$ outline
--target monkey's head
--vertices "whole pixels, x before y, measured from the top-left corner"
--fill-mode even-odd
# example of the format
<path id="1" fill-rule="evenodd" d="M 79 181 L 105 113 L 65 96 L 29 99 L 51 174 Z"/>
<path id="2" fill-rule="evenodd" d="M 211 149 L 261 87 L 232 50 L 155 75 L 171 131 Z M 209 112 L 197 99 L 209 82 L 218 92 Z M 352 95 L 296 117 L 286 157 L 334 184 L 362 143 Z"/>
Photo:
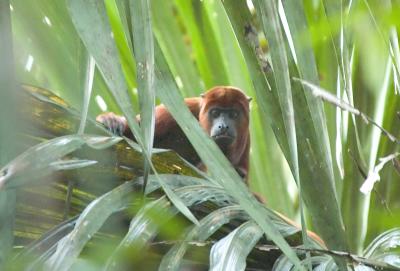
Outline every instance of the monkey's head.
<path id="1" fill-rule="evenodd" d="M 249 132 L 249 103 L 251 99 L 245 95 L 242 91 L 237 88 L 226 86 L 218 86 L 213 88 L 204 94 L 201 95 L 202 99 L 199 116 L 199 121 L 202 127 L 207 131 L 210 136 L 217 144 L 223 152 L 230 152 L 228 151 L 233 148 L 236 150 L 243 148 L 239 144 L 245 145 Z"/>

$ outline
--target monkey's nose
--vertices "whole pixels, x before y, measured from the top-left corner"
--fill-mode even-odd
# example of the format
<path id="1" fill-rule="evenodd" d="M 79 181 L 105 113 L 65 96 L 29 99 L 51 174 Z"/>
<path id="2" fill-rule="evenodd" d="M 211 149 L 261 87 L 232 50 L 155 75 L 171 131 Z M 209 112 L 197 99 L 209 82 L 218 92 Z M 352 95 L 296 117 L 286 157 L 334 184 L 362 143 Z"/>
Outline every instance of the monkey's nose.
<path id="1" fill-rule="evenodd" d="M 221 132 L 221 133 L 225 133 L 227 130 L 228 132 L 229 126 L 225 125 L 219 125 L 218 127 Z"/>

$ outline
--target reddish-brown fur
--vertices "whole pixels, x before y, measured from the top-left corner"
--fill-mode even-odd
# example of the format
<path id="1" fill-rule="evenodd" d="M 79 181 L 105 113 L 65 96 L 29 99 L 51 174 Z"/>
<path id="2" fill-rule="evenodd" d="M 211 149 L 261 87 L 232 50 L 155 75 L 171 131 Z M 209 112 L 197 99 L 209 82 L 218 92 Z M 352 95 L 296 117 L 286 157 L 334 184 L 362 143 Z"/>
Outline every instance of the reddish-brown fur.
<path id="1" fill-rule="evenodd" d="M 247 180 L 249 161 L 250 140 L 249 129 L 249 98 L 242 93 L 239 89 L 231 87 L 215 87 L 203 95 L 199 115 L 199 123 L 207 132 L 210 136 L 210 124 L 208 120 L 208 111 L 212 106 L 216 106 L 236 109 L 242 112 L 242 117 L 236 121 L 236 130 L 238 133 L 236 138 L 234 141 L 224 153 L 234 167 L 245 180 Z"/>
<path id="2" fill-rule="evenodd" d="M 211 89 L 200 97 L 186 98 L 185 102 L 189 109 L 199 122 L 206 132 L 210 135 L 210 123 L 208 120 L 208 111 L 210 107 L 217 106 L 227 108 L 234 108 L 242 112 L 241 117 L 236 123 L 237 136 L 233 142 L 227 149 L 222 151 L 243 178 L 247 180 L 249 161 L 250 136 L 249 135 L 249 99 L 238 88 L 223 86 L 219 86 Z M 201 169 L 205 169 L 191 144 L 164 105 L 158 105 L 155 110 L 155 131 L 154 146 L 160 148 L 173 149 L 184 158 Z M 98 116 L 97 120 L 107 126 L 120 125 L 120 128 L 125 136 L 132 138 L 132 134 L 128 127 L 124 117 L 117 116 L 112 113 L 106 113 Z"/>

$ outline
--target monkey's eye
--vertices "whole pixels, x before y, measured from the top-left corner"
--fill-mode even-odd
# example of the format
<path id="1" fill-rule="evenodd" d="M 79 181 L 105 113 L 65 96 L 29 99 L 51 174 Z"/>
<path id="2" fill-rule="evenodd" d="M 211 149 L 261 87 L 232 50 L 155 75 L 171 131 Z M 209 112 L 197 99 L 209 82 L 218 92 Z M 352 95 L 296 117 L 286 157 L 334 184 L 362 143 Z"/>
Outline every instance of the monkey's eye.
<path id="1" fill-rule="evenodd" d="M 239 112 L 235 110 L 229 112 L 229 116 L 231 119 L 235 119 L 239 116 Z"/>
<path id="2" fill-rule="evenodd" d="M 218 118 L 220 113 L 218 109 L 212 109 L 209 114 L 211 114 L 209 115 L 213 118 Z"/>

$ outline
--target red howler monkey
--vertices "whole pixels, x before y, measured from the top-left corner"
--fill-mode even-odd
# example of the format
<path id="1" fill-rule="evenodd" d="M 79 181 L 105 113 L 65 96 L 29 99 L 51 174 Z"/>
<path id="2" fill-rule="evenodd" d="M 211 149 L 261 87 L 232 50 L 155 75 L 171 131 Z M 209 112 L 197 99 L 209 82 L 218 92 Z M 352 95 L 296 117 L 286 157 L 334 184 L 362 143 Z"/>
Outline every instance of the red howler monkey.
<path id="1" fill-rule="evenodd" d="M 216 143 L 237 171 L 241 177 L 247 180 L 248 171 L 250 139 L 249 130 L 249 98 L 237 88 L 225 86 L 218 86 L 211 89 L 200 97 L 186 98 L 185 103 L 207 133 Z M 164 105 L 160 105 L 155 108 L 155 127 L 154 146 L 158 148 L 173 149 L 186 160 L 203 170 L 205 169 L 200 159 L 189 141 L 172 116 L 167 110 Z M 116 115 L 111 112 L 98 115 L 96 120 L 102 123 L 115 134 L 123 135 L 133 139 L 133 136 L 124 117 Z M 141 117 L 136 117 L 139 121 Z"/>
<path id="2" fill-rule="evenodd" d="M 228 86 L 218 86 L 211 89 L 200 97 L 186 98 L 185 102 L 191 112 L 196 118 L 207 133 L 216 143 L 237 171 L 244 179 L 247 183 L 249 160 L 250 137 L 249 130 L 249 103 L 251 99 L 245 95 L 239 89 Z M 170 113 L 169 113 L 164 105 L 160 105 L 155 108 L 155 129 L 154 146 L 158 148 L 172 149 L 188 161 L 204 171 L 205 168 L 193 147 Z M 116 115 L 111 112 L 98 115 L 96 120 L 103 124 L 114 133 L 118 135 L 123 135 L 133 139 L 133 136 L 124 117 Z M 308 231 L 308 235 L 322 245 L 324 245 L 323 241 L 314 233 Z M 300 229 L 293 221 L 278 213 L 286 222 Z M 261 202 L 264 202 L 263 198 L 255 193 L 256 198 Z M 136 117 L 140 122 L 140 116 Z"/>

